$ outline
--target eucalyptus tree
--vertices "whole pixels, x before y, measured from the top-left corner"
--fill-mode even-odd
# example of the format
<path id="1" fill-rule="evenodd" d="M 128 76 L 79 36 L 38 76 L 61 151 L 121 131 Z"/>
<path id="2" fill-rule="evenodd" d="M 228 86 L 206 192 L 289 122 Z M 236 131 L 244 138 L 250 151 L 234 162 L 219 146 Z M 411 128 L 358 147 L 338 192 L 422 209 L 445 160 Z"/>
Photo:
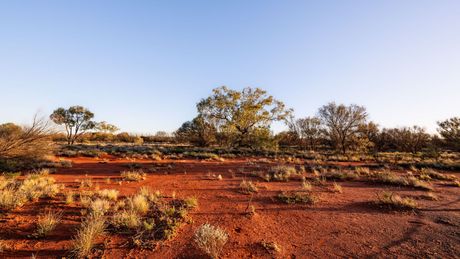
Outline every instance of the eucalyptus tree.
<path id="1" fill-rule="evenodd" d="M 93 121 L 94 115 L 91 111 L 84 107 L 80 106 L 72 106 L 67 109 L 63 108 L 58 108 L 50 115 L 50 119 L 55 123 L 59 125 L 64 125 L 66 132 L 66 136 L 68 145 L 73 145 L 76 140 L 84 133 L 89 130 L 96 129 L 97 123 Z"/>
<path id="2" fill-rule="evenodd" d="M 200 101 L 197 105 L 199 116 L 207 123 L 213 125 L 219 134 L 221 134 L 227 138 L 230 145 L 238 147 L 252 145 L 254 138 L 258 138 L 261 132 L 266 132 L 262 135 L 266 136 L 267 130 L 268 132 L 273 121 L 283 121 L 287 119 L 293 110 L 286 108 L 284 103 L 267 94 L 266 91 L 259 88 L 252 88 L 248 87 L 240 91 L 233 90 L 223 86 L 213 90 L 210 96 Z"/>

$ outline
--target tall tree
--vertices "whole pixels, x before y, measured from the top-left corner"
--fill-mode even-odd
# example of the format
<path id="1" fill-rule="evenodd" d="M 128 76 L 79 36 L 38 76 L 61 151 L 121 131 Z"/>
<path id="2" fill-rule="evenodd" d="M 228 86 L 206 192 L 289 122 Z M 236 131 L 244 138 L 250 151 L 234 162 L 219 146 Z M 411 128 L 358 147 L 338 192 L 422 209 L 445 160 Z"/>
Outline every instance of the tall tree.
<path id="1" fill-rule="evenodd" d="M 210 124 L 205 122 L 202 118 L 198 116 L 191 121 L 188 121 L 182 124 L 182 125 L 174 134 L 177 139 L 182 142 L 188 142 L 200 146 L 208 146 L 216 142 L 216 131 L 214 127 Z"/>
<path id="2" fill-rule="evenodd" d="M 427 147 L 429 143 L 430 139 L 430 134 L 426 133 L 425 129 L 418 126 L 414 126 L 410 127 L 405 127 L 388 129 L 384 129 L 383 132 L 387 136 L 385 140 L 388 145 L 389 146 L 399 151 L 406 152 L 410 152 L 414 154 L 422 150 L 422 148 Z"/>
<path id="3" fill-rule="evenodd" d="M 96 123 L 95 128 L 96 129 L 101 132 L 106 133 L 112 133 L 112 134 L 119 130 L 120 129 L 116 126 L 112 124 L 105 122 L 107 121 L 104 121 Z"/>
<path id="4" fill-rule="evenodd" d="M 452 148 L 456 150 L 460 150 L 460 117 L 454 117 L 443 121 L 437 122 L 438 126 L 438 131 L 444 141 L 444 143 L 447 147 Z"/>
<path id="5" fill-rule="evenodd" d="M 213 89 L 212 95 L 205 99 L 202 99 L 197 105 L 199 116 L 203 118 L 206 122 L 214 126 L 217 130 L 232 138 L 231 143 L 234 146 L 248 146 L 252 141 L 248 138 L 258 135 L 252 133 L 258 132 L 262 129 L 268 129 L 273 121 L 279 121 L 287 119 L 291 113 L 291 109 L 286 109 L 285 104 L 277 100 L 272 96 L 267 94 L 267 92 L 259 88 L 252 88 L 248 87 L 240 91 L 233 90 L 224 86 L 219 88 Z"/>
<path id="6" fill-rule="evenodd" d="M 55 123 L 59 125 L 64 125 L 65 127 L 68 145 L 73 145 L 76 140 L 85 132 L 95 128 L 97 124 L 96 122 L 92 121 L 94 114 L 86 108 L 79 106 L 72 106 L 67 109 L 63 108 L 58 108 L 50 115 L 50 119 Z"/>
<path id="7" fill-rule="evenodd" d="M 290 121 L 288 124 L 290 130 L 297 138 L 300 145 L 311 150 L 316 150 L 318 145 L 323 137 L 323 133 L 322 126 L 320 118 L 316 117 L 305 117 L 307 118 L 302 118 L 295 120 Z"/>
<path id="8" fill-rule="evenodd" d="M 325 132 L 328 139 L 335 148 L 345 154 L 359 130 L 360 125 L 366 123 L 368 115 L 365 108 L 354 104 L 347 106 L 342 104 L 338 105 L 334 102 L 332 102 L 320 108 L 318 114 L 321 121 L 326 128 Z"/>

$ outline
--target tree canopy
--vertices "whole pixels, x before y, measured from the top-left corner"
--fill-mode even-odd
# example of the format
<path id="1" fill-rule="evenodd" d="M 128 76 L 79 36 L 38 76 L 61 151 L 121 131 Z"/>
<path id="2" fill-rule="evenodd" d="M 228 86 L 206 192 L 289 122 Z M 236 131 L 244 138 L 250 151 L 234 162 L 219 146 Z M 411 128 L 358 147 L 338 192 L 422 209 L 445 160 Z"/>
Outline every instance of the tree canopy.
<path id="1" fill-rule="evenodd" d="M 247 146 L 251 143 L 250 136 L 263 129 L 269 129 L 272 121 L 279 121 L 287 119 L 292 110 L 286 108 L 284 103 L 267 94 L 267 92 L 259 88 L 252 88 L 248 87 L 240 91 L 233 90 L 224 86 L 214 89 L 209 97 L 200 101 L 197 105 L 199 115 L 205 122 L 214 126 L 218 132 L 225 133 L 226 136 L 230 138 L 229 143 L 234 146 Z"/>

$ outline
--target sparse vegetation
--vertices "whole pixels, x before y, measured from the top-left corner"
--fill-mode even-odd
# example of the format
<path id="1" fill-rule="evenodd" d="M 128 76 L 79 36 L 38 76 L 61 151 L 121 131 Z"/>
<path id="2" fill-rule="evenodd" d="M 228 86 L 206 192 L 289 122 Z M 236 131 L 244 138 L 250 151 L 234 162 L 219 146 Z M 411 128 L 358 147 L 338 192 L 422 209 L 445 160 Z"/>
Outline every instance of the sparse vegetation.
<path id="1" fill-rule="evenodd" d="M 218 227 L 208 224 L 204 224 L 197 229 L 194 237 L 194 241 L 197 247 L 206 254 L 212 258 L 216 259 L 220 257 L 219 256 L 228 240 L 228 235 L 225 231 Z"/>
<path id="2" fill-rule="evenodd" d="M 258 192 L 258 189 L 255 184 L 254 185 L 251 181 L 243 180 L 240 184 L 239 186 L 240 192 L 245 194 L 249 194 L 253 193 Z"/>
<path id="3" fill-rule="evenodd" d="M 289 166 L 276 166 L 269 169 L 268 176 L 269 180 L 282 181 L 289 181 L 290 177 L 296 175 L 297 173 L 295 167 Z"/>
<path id="4" fill-rule="evenodd" d="M 112 189 L 103 189 L 98 192 L 98 195 L 102 198 L 108 199 L 109 200 L 116 201 L 118 199 L 119 191 Z"/>
<path id="5" fill-rule="evenodd" d="M 121 172 L 121 176 L 123 180 L 128 181 L 141 181 L 146 179 L 146 173 L 140 170 L 136 170 L 138 171 L 125 171 Z"/>
<path id="6" fill-rule="evenodd" d="M 91 214 L 84 220 L 74 239 L 73 244 L 73 253 L 76 257 L 83 258 L 90 256 L 92 249 L 93 249 L 98 237 L 99 237 L 104 233 L 106 226 L 105 221 L 103 216 L 98 214 Z"/>
<path id="7" fill-rule="evenodd" d="M 38 216 L 37 223 L 37 225 L 35 235 L 38 237 L 43 237 L 47 236 L 50 232 L 54 230 L 56 226 L 60 223 L 62 216 L 62 212 L 53 211 L 51 210 L 47 210 L 46 212 Z"/>
<path id="8" fill-rule="evenodd" d="M 306 204 L 310 204 L 310 205 L 314 204 L 319 201 L 318 197 L 309 192 L 281 192 L 277 197 L 277 199 L 284 203 L 291 204 L 301 203 Z"/>
<path id="9" fill-rule="evenodd" d="M 409 198 L 403 198 L 398 195 L 391 192 L 383 192 L 379 195 L 378 199 L 377 204 L 383 206 L 387 207 L 391 209 L 402 210 L 409 210 L 416 209 L 418 206 L 416 202 L 413 199 Z"/>
<path id="10" fill-rule="evenodd" d="M 341 193 L 343 193 L 343 189 L 341 185 L 335 182 L 334 182 L 332 187 L 334 192 Z"/>

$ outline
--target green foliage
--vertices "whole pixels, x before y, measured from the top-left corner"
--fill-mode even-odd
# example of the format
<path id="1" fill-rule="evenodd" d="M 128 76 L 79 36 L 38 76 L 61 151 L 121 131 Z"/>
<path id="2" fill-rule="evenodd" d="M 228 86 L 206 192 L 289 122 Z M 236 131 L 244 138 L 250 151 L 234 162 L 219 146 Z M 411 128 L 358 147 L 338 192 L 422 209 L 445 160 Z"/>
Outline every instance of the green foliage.
<path id="1" fill-rule="evenodd" d="M 214 126 L 218 133 L 222 134 L 226 142 L 231 146 L 242 147 L 242 146 L 251 147 L 250 143 L 256 141 L 254 139 L 261 135 L 257 134 L 257 130 L 267 130 L 273 121 L 286 120 L 292 111 L 285 108 L 284 104 L 266 93 L 264 90 L 257 88 L 245 88 L 241 91 L 235 91 L 224 86 L 213 90 L 213 94 L 207 98 L 200 101 L 197 105 L 199 116 L 207 123 Z"/>
<path id="2" fill-rule="evenodd" d="M 442 137 L 446 146 L 458 151 L 460 151 L 460 117 L 454 117 L 452 118 L 438 122 L 438 131 L 439 133 Z"/>
<path id="3" fill-rule="evenodd" d="M 49 118 L 55 123 L 59 125 L 64 125 L 66 130 L 67 138 L 67 143 L 72 146 L 74 143 L 85 131 L 90 130 L 95 128 L 97 124 L 96 122 L 92 121 L 94 114 L 86 108 L 79 106 L 72 106 L 67 109 L 63 108 L 59 108 L 53 111 Z"/>

